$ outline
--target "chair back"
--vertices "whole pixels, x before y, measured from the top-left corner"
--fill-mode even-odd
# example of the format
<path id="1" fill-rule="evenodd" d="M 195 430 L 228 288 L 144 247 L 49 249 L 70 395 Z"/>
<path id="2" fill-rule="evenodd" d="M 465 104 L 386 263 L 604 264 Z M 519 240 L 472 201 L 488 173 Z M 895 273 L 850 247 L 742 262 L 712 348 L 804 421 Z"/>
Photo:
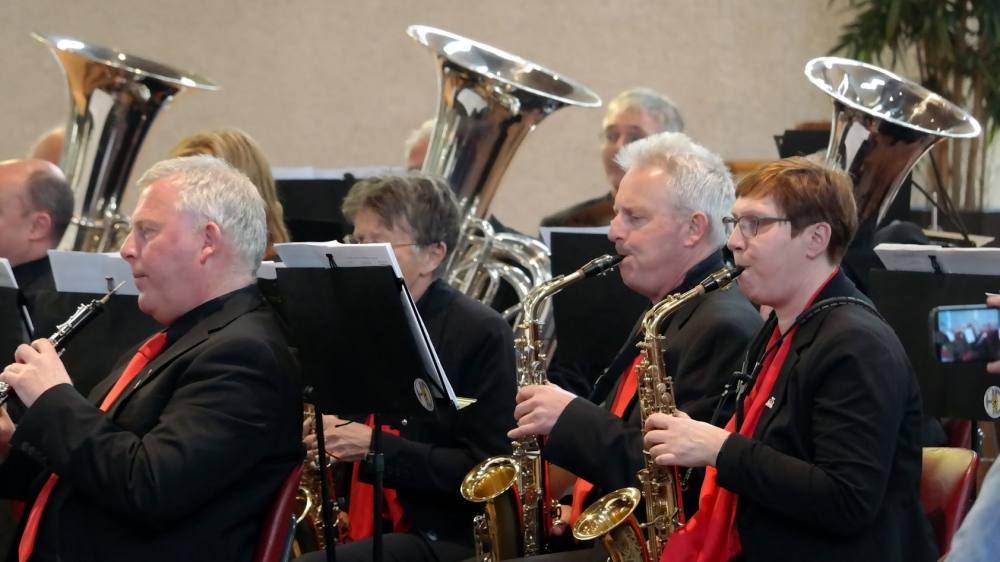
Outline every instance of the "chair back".
<path id="1" fill-rule="evenodd" d="M 923 460 L 920 490 L 924 511 L 934 530 L 941 556 L 950 551 L 950 543 L 968 511 L 971 495 L 975 484 L 979 459 L 977 454 L 969 449 L 945 447 L 923 448 Z"/>
<path id="2" fill-rule="evenodd" d="M 298 463 L 283 483 L 270 508 L 262 524 L 258 541 L 254 562 L 284 562 L 287 558 L 286 546 L 288 536 L 293 532 L 292 528 L 294 521 L 292 517 L 293 508 L 300 483 L 303 464 Z"/>

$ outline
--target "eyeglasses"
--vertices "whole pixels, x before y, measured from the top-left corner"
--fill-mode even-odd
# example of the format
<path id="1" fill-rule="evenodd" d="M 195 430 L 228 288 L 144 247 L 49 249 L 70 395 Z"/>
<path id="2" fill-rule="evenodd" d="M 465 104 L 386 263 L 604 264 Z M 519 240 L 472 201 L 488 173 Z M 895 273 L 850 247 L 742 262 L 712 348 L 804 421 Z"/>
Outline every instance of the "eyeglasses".
<path id="1" fill-rule="evenodd" d="M 643 138 L 646 136 L 642 131 L 630 129 L 625 131 L 617 130 L 613 128 L 609 128 L 600 132 L 599 137 L 600 141 L 608 145 L 616 145 L 620 139 L 624 138 L 623 146 Z"/>
<path id="2" fill-rule="evenodd" d="M 342 240 L 343 244 L 364 244 L 360 240 L 353 235 L 349 234 L 344 236 Z M 404 247 L 411 246 L 418 246 L 421 244 L 415 243 L 389 243 L 394 248 Z"/>
<path id="3" fill-rule="evenodd" d="M 792 220 L 788 218 L 748 216 L 740 217 L 723 217 L 722 221 L 725 225 L 727 234 L 731 235 L 734 230 L 737 223 L 744 238 L 749 239 L 756 236 L 761 223 L 782 222 L 787 222 Z"/>

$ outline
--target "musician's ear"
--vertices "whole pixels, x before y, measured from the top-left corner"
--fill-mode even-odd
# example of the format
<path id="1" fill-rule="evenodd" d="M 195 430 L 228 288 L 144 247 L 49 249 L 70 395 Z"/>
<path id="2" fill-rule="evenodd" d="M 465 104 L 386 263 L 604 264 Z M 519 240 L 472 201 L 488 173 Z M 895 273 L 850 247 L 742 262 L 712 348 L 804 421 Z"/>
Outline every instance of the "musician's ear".
<path id="1" fill-rule="evenodd" d="M 444 260 L 447 254 L 447 247 L 445 243 L 441 242 L 437 242 L 423 248 L 419 255 L 419 273 L 427 275 L 432 275 Z"/>

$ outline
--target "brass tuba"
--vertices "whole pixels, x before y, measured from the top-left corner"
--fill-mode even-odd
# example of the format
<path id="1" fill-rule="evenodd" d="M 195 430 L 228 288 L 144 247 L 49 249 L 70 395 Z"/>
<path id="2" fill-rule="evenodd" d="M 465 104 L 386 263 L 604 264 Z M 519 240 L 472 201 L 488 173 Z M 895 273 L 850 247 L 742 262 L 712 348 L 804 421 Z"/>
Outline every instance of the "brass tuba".
<path id="1" fill-rule="evenodd" d="M 512 558 L 538 555 L 545 552 L 557 506 L 549 494 L 547 465 L 541 458 L 544 439 L 534 434 L 513 441 L 513 455 L 489 458 L 478 465 L 462 480 L 461 493 L 465 499 L 484 504 L 484 515 L 476 516 L 474 523 L 477 558 L 481 561 L 497 562 Z M 546 360 L 541 339 L 541 315 L 548 300 L 566 287 L 583 279 L 609 271 L 622 262 L 623 256 L 604 255 L 591 261 L 573 273 L 555 278 L 530 291 L 522 302 L 522 319 L 516 327 L 517 387 L 546 384 Z"/>
<path id="2" fill-rule="evenodd" d="M 48 46 L 61 65 L 69 86 L 70 112 L 60 166 L 74 192 L 74 216 L 60 247 L 80 251 L 103 252 L 117 249 L 129 230 L 128 221 L 121 213 L 120 206 L 135 162 L 145 138 L 158 114 L 179 94 L 188 89 L 216 90 L 220 88 L 208 79 L 118 51 L 61 36 L 33 34 L 35 38 Z"/>
<path id="3" fill-rule="evenodd" d="M 535 239 L 520 235 L 495 232 L 487 220 L 490 206 L 503 174 L 525 136 L 549 114 L 567 105 L 599 107 L 601 99 L 587 88 L 554 72 L 492 47 L 439 29 L 417 25 L 408 28 L 408 35 L 435 53 L 439 79 L 439 101 L 434 132 L 431 136 L 422 171 L 446 178 L 459 197 L 465 217 L 458 245 L 451 254 L 447 267 L 447 281 L 463 293 L 490 304 L 501 280 L 513 286 L 519 299 L 551 278 L 548 247 Z"/>
<path id="4" fill-rule="evenodd" d="M 645 468 L 637 474 L 644 488 L 641 495 L 646 507 L 646 524 L 640 524 L 633 514 L 640 500 L 639 490 L 632 488 L 617 490 L 599 499 L 582 513 L 573 528 L 573 534 L 579 540 L 601 539 L 613 562 L 657 562 L 669 536 L 685 524 L 677 468 L 658 465 L 648 452 L 644 451 Z M 664 321 L 688 303 L 713 290 L 728 290 L 734 281 L 742 272 L 742 267 L 724 269 L 711 275 L 693 289 L 682 294 L 672 294 L 654 306 L 642 319 L 644 339 L 638 344 L 642 358 L 636 369 L 641 425 L 644 435 L 646 421 L 654 413 L 674 414 L 676 410 L 672 377 L 665 371 L 660 330 Z"/>
<path id="5" fill-rule="evenodd" d="M 819 57 L 808 62 L 804 72 L 811 82 L 833 98 L 832 136 L 826 154 L 826 165 L 847 171 L 852 179 L 860 224 L 874 214 L 876 226 L 883 219 L 904 180 L 920 157 L 938 142 L 947 138 L 972 138 L 981 134 L 981 126 L 969 113 L 938 95 L 915 83 L 876 66 L 849 59 L 834 57 Z"/>

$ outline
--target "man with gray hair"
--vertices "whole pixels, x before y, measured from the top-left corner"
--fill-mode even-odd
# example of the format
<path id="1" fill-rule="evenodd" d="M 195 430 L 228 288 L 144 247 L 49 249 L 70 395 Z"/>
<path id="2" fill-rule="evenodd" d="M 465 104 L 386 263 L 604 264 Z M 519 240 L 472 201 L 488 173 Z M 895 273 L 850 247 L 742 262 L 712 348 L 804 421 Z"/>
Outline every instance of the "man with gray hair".
<path id="1" fill-rule="evenodd" d="M 600 146 L 602 161 L 611 190 L 608 194 L 582 202 L 546 217 L 542 221 L 541 226 L 589 227 L 609 225 L 615 215 L 613 208 L 614 197 L 625 172 L 615 159 L 619 151 L 627 144 L 657 133 L 670 132 L 684 132 L 684 122 L 680 111 L 669 98 L 649 88 L 637 87 L 622 92 L 609 102 L 600 133 Z"/>
<path id="2" fill-rule="evenodd" d="M 74 388 L 57 352 L 46 338 L 19 347 L 0 379 L 11 386 L 28 409 L 17 426 L 0 410 L 0 495 L 28 501 L 31 507 L 18 543 L 19 560 L 171 560 L 180 559 L 253 560 L 261 524 L 275 494 L 292 469 L 301 462 L 301 396 L 294 375 L 295 364 L 277 321 L 253 281 L 267 242 L 264 205 L 251 181 L 223 161 L 205 155 L 164 161 L 153 166 L 138 182 L 142 192 L 132 219 L 132 230 L 120 251 L 131 267 L 139 292 L 139 308 L 167 327 L 122 359 L 111 375 L 85 398 Z"/>
<path id="3" fill-rule="evenodd" d="M 619 269 L 626 285 L 655 304 L 672 294 L 688 291 L 724 266 L 721 249 L 727 237 L 722 218 L 730 211 L 736 195 L 731 176 L 720 158 L 679 133 L 662 133 L 630 144 L 622 150 L 617 159 L 626 172 L 615 197 L 615 216 L 608 235 L 624 258 Z M 597 384 L 588 401 L 552 385 L 521 388 L 515 413 L 519 426 L 508 435 L 513 438 L 531 434 L 548 435 L 543 457 L 563 470 L 552 470 L 553 492 L 574 485 L 572 511 L 563 509 L 564 522 L 573 525 L 583 508 L 606 493 L 629 486 L 641 488 L 636 472 L 644 467 L 640 410 L 637 406 L 635 372 L 640 356 L 636 345 L 645 335 L 639 331 L 628 341 Z M 744 348 L 763 321 L 734 285 L 729 291 L 715 291 L 679 309 L 663 326 L 663 351 L 666 374 L 672 377 L 677 407 L 695 419 L 710 422 L 729 377 L 739 368 Z M 683 502 L 687 514 L 697 510 L 697 491 L 703 473 L 695 473 Z M 727 405 L 718 420 L 727 421 L 734 405 Z M 643 509 L 634 512 L 642 519 Z"/>

